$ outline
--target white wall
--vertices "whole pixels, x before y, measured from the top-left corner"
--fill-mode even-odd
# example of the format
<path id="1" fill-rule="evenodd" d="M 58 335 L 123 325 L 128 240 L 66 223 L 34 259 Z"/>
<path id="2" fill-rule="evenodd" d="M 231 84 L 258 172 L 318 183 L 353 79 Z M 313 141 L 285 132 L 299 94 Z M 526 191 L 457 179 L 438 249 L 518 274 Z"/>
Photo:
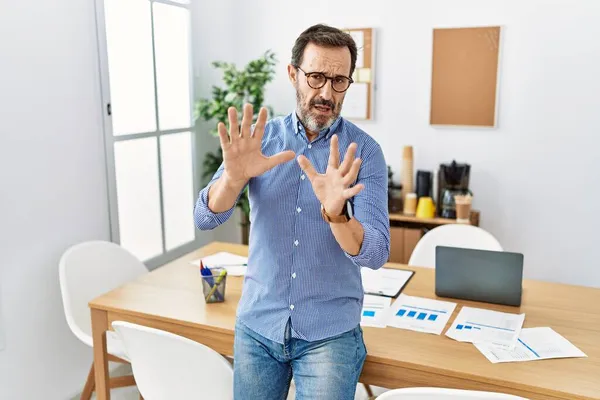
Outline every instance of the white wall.
<path id="1" fill-rule="evenodd" d="M 294 110 L 295 98 L 285 72 L 294 40 L 301 31 L 313 23 L 324 22 L 340 27 L 373 27 L 378 30 L 376 121 L 358 124 L 383 144 L 387 160 L 399 179 L 402 145 L 415 145 L 416 168 L 433 170 L 441 163 L 454 159 L 472 164 L 471 187 L 475 195 L 474 206 L 481 210 L 481 225 L 498 237 L 507 250 L 524 252 L 526 277 L 600 287 L 600 272 L 594 250 L 600 218 L 593 205 L 600 196 L 600 166 L 598 130 L 600 119 L 597 96 L 600 91 L 600 48 L 596 40 L 600 35 L 600 3 L 594 0 L 462 1 L 431 0 L 418 2 L 338 0 L 297 3 L 257 0 L 235 4 L 236 18 L 215 14 L 202 28 L 211 47 L 205 55 L 210 61 L 219 46 L 233 46 L 235 60 L 242 62 L 258 56 L 270 47 L 280 59 L 278 78 L 269 87 L 267 100 L 280 114 Z M 499 127 L 495 130 L 434 128 L 428 125 L 431 63 L 432 28 L 438 27 L 504 25 L 499 104 Z"/>
<path id="2" fill-rule="evenodd" d="M 62 400 L 69 398 L 82 388 L 92 359 L 91 349 L 78 341 L 68 328 L 63 315 L 59 289 L 57 264 L 61 254 L 70 244 L 89 239 L 109 239 L 108 213 L 96 41 L 94 2 L 77 0 L 3 1 L 0 14 L 0 47 L 2 55 L 0 66 L 0 215 L 0 293 L 7 348 L 0 352 L 0 398 L 15 400 L 45 399 Z"/>

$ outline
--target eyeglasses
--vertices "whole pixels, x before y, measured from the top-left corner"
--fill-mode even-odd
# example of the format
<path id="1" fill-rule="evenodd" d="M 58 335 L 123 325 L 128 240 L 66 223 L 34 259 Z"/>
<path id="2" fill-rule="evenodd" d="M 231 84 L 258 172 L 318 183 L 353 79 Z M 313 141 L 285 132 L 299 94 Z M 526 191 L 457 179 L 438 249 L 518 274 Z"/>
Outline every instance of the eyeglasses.
<path id="1" fill-rule="evenodd" d="M 340 93 L 345 92 L 353 82 L 353 79 L 345 76 L 339 76 L 329 77 L 324 74 L 320 72 L 311 72 L 307 73 L 298 66 L 294 66 L 305 74 L 307 80 L 307 84 L 314 89 L 319 89 L 323 87 L 327 82 L 327 80 L 331 80 L 332 89 L 336 92 Z"/>

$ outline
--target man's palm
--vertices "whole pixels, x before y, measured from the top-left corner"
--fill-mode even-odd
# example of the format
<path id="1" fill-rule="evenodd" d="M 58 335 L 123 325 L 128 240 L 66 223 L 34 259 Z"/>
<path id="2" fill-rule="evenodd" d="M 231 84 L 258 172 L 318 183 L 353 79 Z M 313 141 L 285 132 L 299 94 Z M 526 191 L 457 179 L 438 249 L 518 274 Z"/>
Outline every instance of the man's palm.
<path id="1" fill-rule="evenodd" d="M 326 212 L 333 214 L 340 214 L 347 199 L 351 198 L 360 192 L 363 188 L 363 184 L 358 184 L 352 187 L 349 187 L 357 178 L 361 162 L 360 158 L 355 160 L 356 144 L 353 143 L 349 146 L 341 166 L 339 160 L 339 151 L 337 134 L 331 137 L 330 154 L 327 168 L 325 174 L 318 174 L 306 156 L 298 156 L 298 162 L 307 175 L 312 185 L 315 195 L 324 207 Z"/>
<path id="2" fill-rule="evenodd" d="M 241 129 L 238 123 L 237 112 L 234 107 L 228 110 L 230 131 L 228 135 L 225 125 L 220 122 L 218 128 L 220 141 L 223 152 L 224 168 L 229 178 L 234 182 L 246 182 L 250 179 L 260 175 L 279 164 L 292 160 L 296 154 L 292 151 L 285 151 L 269 157 L 262 154 L 262 140 L 266 123 L 267 113 L 264 107 L 260 110 L 253 133 L 251 129 L 253 110 L 251 104 L 246 104 L 244 108 Z"/>

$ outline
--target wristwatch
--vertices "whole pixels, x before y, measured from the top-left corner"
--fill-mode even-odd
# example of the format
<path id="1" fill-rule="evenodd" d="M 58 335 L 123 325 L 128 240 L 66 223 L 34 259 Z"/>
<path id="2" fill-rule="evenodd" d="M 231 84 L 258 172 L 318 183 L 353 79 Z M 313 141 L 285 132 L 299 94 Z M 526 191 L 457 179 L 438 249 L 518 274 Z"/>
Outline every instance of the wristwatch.
<path id="1" fill-rule="evenodd" d="M 324 220 L 329 223 L 344 223 L 349 221 L 353 216 L 353 208 L 352 203 L 348 200 L 344 206 L 340 215 L 329 215 L 325 210 L 324 206 L 321 203 L 321 214 Z"/>

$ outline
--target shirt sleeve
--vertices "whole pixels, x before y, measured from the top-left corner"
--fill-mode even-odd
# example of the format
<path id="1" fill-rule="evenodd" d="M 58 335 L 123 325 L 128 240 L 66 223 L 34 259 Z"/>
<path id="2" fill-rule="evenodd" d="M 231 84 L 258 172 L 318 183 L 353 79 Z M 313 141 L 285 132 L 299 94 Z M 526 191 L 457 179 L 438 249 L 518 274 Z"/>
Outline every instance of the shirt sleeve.
<path id="1" fill-rule="evenodd" d="M 346 254 L 357 266 L 378 269 L 388 261 L 390 252 L 390 231 L 388 205 L 388 184 L 387 165 L 380 146 L 375 143 L 372 150 L 365 152 L 356 183 L 364 184 L 364 189 L 354 197 L 353 204 L 354 218 L 362 225 L 364 232 L 361 248 L 357 255 Z"/>
<path id="2" fill-rule="evenodd" d="M 200 191 L 194 209 L 194 222 L 196 227 L 200 230 L 211 230 L 226 222 L 232 215 L 239 200 L 245 188 L 239 193 L 235 203 L 230 209 L 220 213 L 216 213 L 211 210 L 208 205 L 209 199 L 208 197 L 210 188 L 214 182 L 223 174 L 223 164 L 222 164 L 215 173 L 207 186 Z"/>

